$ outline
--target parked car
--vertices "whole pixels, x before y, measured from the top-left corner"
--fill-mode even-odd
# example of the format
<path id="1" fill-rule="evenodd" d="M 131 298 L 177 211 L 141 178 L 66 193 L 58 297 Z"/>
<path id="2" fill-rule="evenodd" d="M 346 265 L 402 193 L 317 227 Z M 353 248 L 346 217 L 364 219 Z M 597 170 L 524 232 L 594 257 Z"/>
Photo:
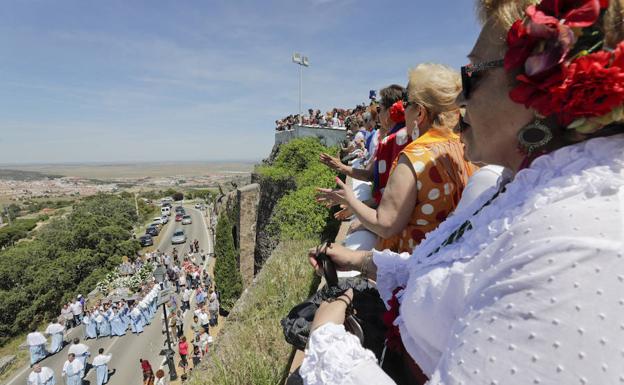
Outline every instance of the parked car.
<path id="1" fill-rule="evenodd" d="M 162 207 L 161 208 L 161 215 L 166 216 L 164 215 L 168 216 L 171 215 L 171 208 L 168 206 L 164 206 Z"/>
<path id="2" fill-rule="evenodd" d="M 192 217 L 189 215 L 184 215 L 181 222 L 182 222 L 183 225 L 192 224 Z"/>
<path id="3" fill-rule="evenodd" d="M 194 209 L 200 209 L 202 208 L 202 204 L 200 203 L 196 203 L 194 207 L 196 208 Z"/>
<path id="4" fill-rule="evenodd" d="M 186 236 L 183 229 L 177 229 L 174 233 L 171 239 L 171 243 L 175 245 L 175 244 L 179 244 L 186 243 Z"/>
<path id="5" fill-rule="evenodd" d="M 169 219 L 170 218 L 166 215 L 162 215 L 164 216 L 161 216 L 161 220 L 163 224 L 164 224 L 168 223 Z"/>
<path id="6" fill-rule="evenodd" d="M 183 214 L 177 214 L 175 218 L 175 221 L 178 222 L 182 221 L 183 217 Z"/>
<path id="7" fill-rule="evenodd" d="M 162 227 L 165 223 L 162 216 L 158 216 L 158 217 L 153 218 L 153 220 L 152 224 L 158 225 Z"/>
<path id="8" fill-rule="evenodd" d="M 154 244 L 152 236 L 148 234 L 145 234 L 139 238 L 139 241 L 142 247 L 150 246 Z"/>
<path id="9" fill-rule="evenodd" d="M 178 213 L 185 214 L 185 209 L 181 206 L 177 206 L 175 209 L 175 211 L 178 215 Z"/>
<path id="10" fill-rule="evenodd" d="M 145 232 L 145 233 L 150 235 L 153 236 L 158 236 L 159 232 L 159 229 L 155 226 L 149 225 Z"/>

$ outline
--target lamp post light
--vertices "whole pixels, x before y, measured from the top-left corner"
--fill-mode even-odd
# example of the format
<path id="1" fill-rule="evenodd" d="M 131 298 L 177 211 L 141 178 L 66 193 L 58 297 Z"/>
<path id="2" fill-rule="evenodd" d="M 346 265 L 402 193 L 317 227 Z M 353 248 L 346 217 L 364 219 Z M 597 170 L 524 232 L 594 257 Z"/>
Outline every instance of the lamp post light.
<path id="1" fill-rule="evenodd" d="M 167 349 L 163 349 L 163 351 L 161 351 L 161 355 L 165 355 L 167 360 L 169 370 L 170 380 L 173 381 L 177 379 L 177 375 L 173 358 L 174 352 L 171 346 L 171 342 L 167 316 L 166 303 L 168 301 L 162 301 L 166 334 Z M 170 289 L 164 287 L 166 272 L 165 268 L 159 264 L 156 268 L 153 273 L 155 280 L 160 284 L 161 290 L 165 290 L 169 291 Z M 159 301 L 161 301 L 160 296 L 159 297 Z"/>
<path id="2" fill-rule="evenodd" d="M 303 67 L 309 67 L 309 58 L 295 51 L 292 56 L 292 62 L 299 65 L 299 113 L 300 125 L 302 122 L 302 75 Z"/>

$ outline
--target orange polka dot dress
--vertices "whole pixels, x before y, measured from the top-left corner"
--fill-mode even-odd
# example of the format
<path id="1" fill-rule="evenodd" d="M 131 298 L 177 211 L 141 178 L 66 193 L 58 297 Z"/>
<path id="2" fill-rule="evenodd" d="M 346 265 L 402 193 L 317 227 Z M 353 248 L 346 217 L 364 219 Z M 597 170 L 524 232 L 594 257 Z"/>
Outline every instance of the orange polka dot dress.
<path id="1" fill-rule="evenodd" d="M 382 250 L 387 249 L 397 252 L 411 252 L 424 239 L 426 234 L 437 227 L 456 207 L 469 177 L 476 171 L 477 167 L 464 160 L 463 147 L 457 135 L 453 133 L 435 129 L 431 129 L 404 148 L 392 165 L 393 172 L 401 155 L 406 156 L 410 162 L 417 183 L 417 201 L 408 224 L 399 234 L 386 239 L 380 239 L 376 249 Z"/>

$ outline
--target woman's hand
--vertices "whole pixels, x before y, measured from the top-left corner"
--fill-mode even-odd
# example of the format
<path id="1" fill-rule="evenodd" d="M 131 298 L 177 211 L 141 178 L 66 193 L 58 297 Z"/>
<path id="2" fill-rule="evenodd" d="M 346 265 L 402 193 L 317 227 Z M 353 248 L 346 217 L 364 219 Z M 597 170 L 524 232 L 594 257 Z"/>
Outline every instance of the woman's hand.
<path id="1" fill-rule="evenodd" d="M 344 166 L 341 161 L 337 158 L 325 153 L 321 153 L 320 156 L 320 161 L 331 169 L 335 170 L 341 173 L 344 173 Z"/>
<path id="2" fill-rule="evenodd" d="M 349 219 L 353 214 L 352 210 L 348 206 L 344 205 L 340 205 L 341 208 L 342 209 L 334 214 L 334 218 L 340 221 L 344 221 Z"/>
<path id="3" fill-rule="evenodd" d="M 339 205 L 349 207 L 349 200 L 355 199 L 354 193 L 350 185 L 344 183 L 340 178 L 336 177 L 336 182 L 340 188 L 333 190 L 335 189 L 317 188 L 316 202 L 323 204 L 328 207 Z"/>
<path id="4" fill-rule="evenodd" d="M 312 331 L 321 326 L 327 323 L 334 323 L 339 325 L 344 324 L 347 307 L 353 301 L 353 293 L 352 289 L 348 289 L 344 294 L 338 297 L 332 302 L 322 302 L 316 312 L 311 328 Z"/>
<path id="5" fill-rule="evenodd" d="M 322 268 L 317 262 L 316 257 L 317 249 L 319 253 L 325 253 L 333 262 L 337 270 L 342 271 L 359 270 L 365 258 L 365 252 L 359 251 L 355 251 L 335 243 L 333 243 L 326 247 L 324 244 L 320 249 L 314 248 L 309 250 L 309 261 L 311 265 L 315 270 L 317 274 L 322 275 L 323 273 Z"/>

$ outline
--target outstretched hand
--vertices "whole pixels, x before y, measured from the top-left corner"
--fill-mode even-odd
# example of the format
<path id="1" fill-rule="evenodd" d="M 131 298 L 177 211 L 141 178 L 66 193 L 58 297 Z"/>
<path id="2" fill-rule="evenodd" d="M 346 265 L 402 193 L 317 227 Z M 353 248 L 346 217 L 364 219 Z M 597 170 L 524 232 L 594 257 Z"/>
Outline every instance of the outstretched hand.
<path id="1" fill-rule="evenodd" d="M 344 173 L 344 172 L 343 168 L 344 166 L 341 161 L 337 158 L 325 153 L 321 153 L 320 156 L 320 162 L 324 164 L 330 168 L 339 172 Z"/>
<path id="2" fill-rule="evenodd" d="M 349 185 L 344 183 L 341 179 L 337 177 L 336 182 L 338 185 L 338 189 L 317 188 L 316 201 L 321 204 L 330 207 L 337 205 L 341 205 L 346 208 L 350 207 L 348 201 L 354 198 L 354 194 L 352 189 Z"/>

